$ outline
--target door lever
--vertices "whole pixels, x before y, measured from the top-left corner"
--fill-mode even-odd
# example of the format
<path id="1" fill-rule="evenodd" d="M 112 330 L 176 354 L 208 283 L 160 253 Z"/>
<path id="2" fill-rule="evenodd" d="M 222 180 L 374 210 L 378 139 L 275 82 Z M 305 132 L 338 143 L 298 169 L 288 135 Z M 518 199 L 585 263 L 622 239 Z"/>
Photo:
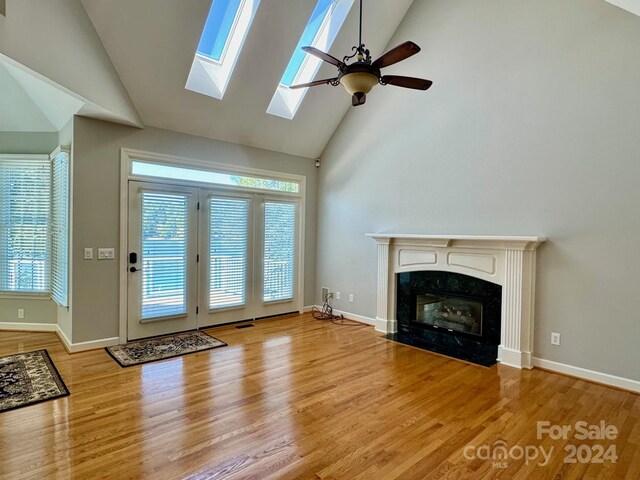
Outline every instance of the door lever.
<path id="1" fill-rule="evenodd" d="M 129 268 L 129 270 L 131 273 L 135 273 L 136 272 L 141 271 L 141 269 L 137 269 L 137 268 L 132 266 L 132 267 Z"/>

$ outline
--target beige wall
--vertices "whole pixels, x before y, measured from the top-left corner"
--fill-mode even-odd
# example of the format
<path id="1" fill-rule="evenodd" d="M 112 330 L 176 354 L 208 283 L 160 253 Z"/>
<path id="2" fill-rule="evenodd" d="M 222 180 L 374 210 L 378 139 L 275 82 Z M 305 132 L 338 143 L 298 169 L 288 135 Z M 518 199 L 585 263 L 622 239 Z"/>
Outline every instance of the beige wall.
<path id="1" fill-rule="evenodd" d="M 391 87 L 376 87 L 365 106 L 350 110 L 323 155 L 319 178 L 318 247 L 317 287 L 326 286 L 342 293 L 342 300 L 333 302 L 336 308 L 374 318 L 376 309 L 376 245 L 363 235 L 368 232 L 395 232 L 441 234 L 544 235 L 551 239 L 538 253 L 535 356 L 640 381 L 640 313 L 635 306 L 639 274 L 640 202 L 640 19 L 600 0 L 415 0 L 390 45 L 411 39 L 424 48 L 417 56 L 387 69 L 387 73 L 427 77 L 435 82 L 427 93 Z M 550 346 L 550 332 L 562 333 L 562 346 Z M 356 295 L 353 305 L 346 300 L 350 291 Z"/>
<path id="2" fill-rule="evenodd" d="M 56 324 L 56 305 L 50 298 L 38 299 L 31 299 L 27 296 L 20 298 L 9 298 L 0 296 L 0 323 L 19 323 L 23 324 L 44 323 Z M 4 132 L 0 132 L 0 154 L 50 154 L 58 145 L 58 133 Z M 22 307 L 25 311 L 25 319 L 18 319 L 17 310 Z"/>
<path id="3" fill-rule="evenodd" d="M 0 154 L 50 154 L 58 145 L 58 133 L 54 132 L 0 132 Z"/>
<path id="4" fill-rule="evenodd" d="M 118 336 L 118 299 L 119 293 L 118 258 L 114 261 L 83 261 L 83 248 L 115 247 L 119 256 L 119 207 L 120 151 L 122 147 L 185 157 L 302 175 L 307 177 L 305 277 L 305 300 L 312 303 L 315 277 L 316 171 L 314 160 L 147 127 L 143 130 L 77 117 L 74 124 L 73 175 L 74 200 L 73 205 L 73 342 L 76 343 Z"/>

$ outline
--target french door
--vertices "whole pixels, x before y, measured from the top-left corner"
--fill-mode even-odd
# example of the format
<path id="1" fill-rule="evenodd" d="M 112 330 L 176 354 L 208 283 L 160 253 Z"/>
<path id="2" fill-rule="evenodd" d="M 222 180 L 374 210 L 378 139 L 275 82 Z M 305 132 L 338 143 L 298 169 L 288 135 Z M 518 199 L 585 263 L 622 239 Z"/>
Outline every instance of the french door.
<path id="1" fill-rule="evenodd" d="M 231 192 L 227 190 L 203 189 L 131 181 L 129 185 L 129 232 L 128 339 L 135 339 L 290 312 L 298 310 L 299 206 L 297 201 L 275 195 Z"/>
<path id="2" fill-rule="evenodd" d="M 198 189 L 137 182 L 129 182 L 129 225 L 128 322 L 128 340 L 194 329 L 197 327 L 196 309 L 197 305 L 197 271 L 198 225 L 197 218 Z"/>

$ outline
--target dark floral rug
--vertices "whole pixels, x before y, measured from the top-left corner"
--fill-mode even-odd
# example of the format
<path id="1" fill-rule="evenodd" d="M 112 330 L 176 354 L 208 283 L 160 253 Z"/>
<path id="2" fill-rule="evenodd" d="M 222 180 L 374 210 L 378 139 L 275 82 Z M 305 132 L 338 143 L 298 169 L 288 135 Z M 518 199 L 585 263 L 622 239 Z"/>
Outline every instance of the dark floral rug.
<path id="1" fill-rule="evenodd" d="M 12 355 L 0 358 L 0 412 L 33 404 L 44 401 L 69 395 L 69 392 L 48 354 L 46 349 L 31 352 Z"/>
<path id="2" fill-rule="evenodd" d="M 228 344 L 201 331 L 194 331 L 134 341 L 125 344 L 104 348 L 122 367 L 126 367 L 146 363 L 225 346 Z"/>

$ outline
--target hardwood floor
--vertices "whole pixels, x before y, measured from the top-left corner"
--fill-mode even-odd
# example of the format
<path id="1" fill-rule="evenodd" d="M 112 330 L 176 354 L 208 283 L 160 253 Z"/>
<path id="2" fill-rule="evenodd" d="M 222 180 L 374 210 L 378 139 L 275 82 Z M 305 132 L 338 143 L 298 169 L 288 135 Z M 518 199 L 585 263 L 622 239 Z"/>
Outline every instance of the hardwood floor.
<path id="1" fill-rule="evenodd" d="M 369 326 L 354 327 L 338 326 L 303 315 L 255 322 L 256 327 L 240 330 L 230 326 L 207 330 L 230 346 L 136 367 L 121 368 L 102 349 L 69 356 L 53 333 L 0 332 L 0 356 L 46 347 L 70 390 L 71 396 L 0 414 L 0 478 L 147 479 L 219 478 L 242 479 L 482 479 L 486 478 L 551 479 L 640 479 L 640 395 L 538 370 L 525 371 L 499 366 L 484 368 L 386 341 Z M 596 425 L 602 420 L 618 429 L 617 439 L 576 441 L 573 429 L 567 440 L 536 439 L 536 421 L 572 426 L 580 420 Z M 566 444 L 584 445 L 581 459 L 599 445 L 616 447 L 617 463 L 564 463 Z M 515 459 L 485 460 L 486 451 L 503 444 Z M 539 457 L 527 465 L 517 446 L 538 452 Z M 554 450 L 547 465 L 539 466 L 541 448 Z"/>

